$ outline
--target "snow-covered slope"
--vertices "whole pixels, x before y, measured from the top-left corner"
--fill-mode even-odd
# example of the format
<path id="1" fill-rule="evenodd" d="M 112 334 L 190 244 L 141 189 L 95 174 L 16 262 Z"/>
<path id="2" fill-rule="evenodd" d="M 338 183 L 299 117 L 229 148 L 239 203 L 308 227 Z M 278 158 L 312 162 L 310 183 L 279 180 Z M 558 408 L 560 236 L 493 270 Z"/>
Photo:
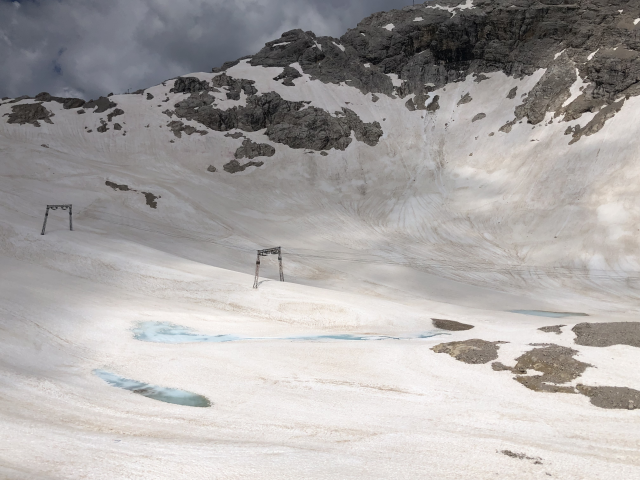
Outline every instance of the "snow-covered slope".
<path id="1" fill-rule="evenodd" d="M 638 471 L 638 411 L 596 409 L 586 396 L 532 391 L 486 364 L 466 365 L 429 349 L 437 343 L 473 339 L 501 342 L 498 360 L 506 365 L 538 343 L 577 349 L 579 360 L 594 366 L 571 384 L 640 388 L 637 347 L 577 347 L 570 327 L 582 321 L 566 317 L 560 336 L 536 330 L 559 321 L 509 312 L 528 309 L 588 313 L 592 322 L 635 320 L 638 310 L 640 191 L 637 130 L 640 98 L 628 87 L 597 96 L 606 81 L 594 77 L 588 62 L 635 65 L 635 44 L 610 45 L 611 39 L 599 39 L 601 50 L 541 41 L 537 59 L 519 72 L 466 60 L 464 75 L 450 65 L 430 83 L 407 66 L 427 49 L 396 69 L 374 54 L 371 45 L 436 31 L 489 23 L 513 12 L 541 14 L 534 2 L 500 2 L 494 11 L 487 2 L 455 1 L 375 15 L 338 40 L 291 31 L 256 55 L 208 73 L 191 73 L 134 94 L 114 95 L 85 105 L 48 97 L 5 99 L 0 105 L 0 383 L 0 475 L 13 478 L 454 478 L 634 478 Z M 164 404 L 110 387 L 90 372 L 104 368 L 125 377 L 204 394 L 214 405 L 206 410 Z M 233 334 L 266 340 L 213 344 L 165 345 L 134 340 L 131 329 L 144 321 L 170 322 L 209 334 Z M 283 246 L 286 284 L 278 283 L 275 258 L 263 258 L 260 289 L 252 289 L 256 248 Z M 391 335 L 407 339 L 354 342 L 281 340 L 295 336 L 347 334 Z M 39 235 L 46 204 L 73 204 L 74 232 L 67 231 L 67 212 L 50 211 L 46 236 Z M 474 331 L 450 332 L 434 329 L 431 318 L 449 318 L 475 325 Z M 545 15 L 577 15 L 572 6 L 548 2 Z M 633 35 L 636 15 L 630 11 L 614 19 Z M 285 67 L 278 65 L 296 48 L 303 52 Z M 527 453 L 521 458 L 501 454 L 502 450 Z M 414 338 L 437 332 L 451 337 Z M 372 37 L 366 54 L 359 42 Z"/>

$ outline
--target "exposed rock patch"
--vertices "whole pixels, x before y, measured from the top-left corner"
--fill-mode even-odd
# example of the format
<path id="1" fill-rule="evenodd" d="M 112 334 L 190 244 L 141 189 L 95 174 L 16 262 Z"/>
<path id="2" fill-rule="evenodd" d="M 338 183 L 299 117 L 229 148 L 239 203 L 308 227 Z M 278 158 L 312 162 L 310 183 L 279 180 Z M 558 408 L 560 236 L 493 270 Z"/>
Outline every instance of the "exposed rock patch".
<path id="1" fill-rule="evenodd" d="M 179 77 L 175 79 L 173 88 L 170 89 L 170 92 L 177 93 L 194 93 L 202 91 L 206 91 L 210 90 L 210 86 L 208 82 L 203 80 L 201 81 L 195 77 Z M 149 94 L 147 94 L 147 99 L 149 99 Z"/>
<path id="2" fill-rule="evenodd" d="M 212 166 L 211 164 L 207 169 L 208 172 L 215 173 L 217 171 L 216 167 Z"/>
<path id="3" fill-rule="evenodd" d="M 542 465 L 542 459 L 539 457 L 530 457 L 523 453 L 519 453 L 513 452 L 509 450 L 503 450 L 499 453 L 501 453 L 506 456 L 516 459 L 523 460 L 529 460 L 533 462 L 534 464 L 538 465 Z"/>
<path id="4" fill-rule="evenodd" d="M 205 130 L 199 130 L 194 127 L 189 125 L 185 125 L 182 121 L 171 121 L 167 125 L 178 139 L 182 137 L 182 131 L 188 135 L 192 135 L 194 133 L 198 133 L 201 135 L 206 135 L 209 133 Z"/>
<path id="5" fill-rule="evenodd" d="M 515 109 L 516 119 L 520 120 L 526 117 L 529 124 L 538 124 L 543 121 L 547 112 L 555 112 L 561 109 L 564 102 L 570 98 L 570 87 L 577 81 L 576 64 L 564 53 L 560 60 L 549 67 L 539 82 L 533 88 L 529 93 L 524 103 Z"/>
<path id="6" fill-rule="evenodd" d="M 462 96 L 460 100 L 458 101 L 457 106 L 458 106 L 470 103 L 473 100 L 470 94 L 471 93 L 466 93 L 466 94 Z"/>
<path id="7" fill-rule="evenodd" d="M 117 191 L 128 191 L 132 190 L 128 187 L 128 185 L 123 184 L 121 185 L 114 182 L 108 181 L 106 181 L 105 184 L 106 185 Z"/>
<path id="8" fill-rule="evenodd" d="M 276 154 L 275 148 L 268 144 L 260 143 L 256 143 L 249 139 L 245 139 L 242 144 L 242 146 L 237 149 L 234 155 L 236 159 L 248 158 L 251 159 L 262 156 L 271 157 Z"/>
<path id="9" fill-rule="evenodd" d="M 583 136 L 589 136 L 598 132 L 603 128 L 605 123 L 619 112 L 625 103 L 625 99 L 613 103 L 602 108 L 584 128 L 576 128 L 573 135 L 573 139 L 571 140 L 570 144 L 576 143 Z"/>
<path id="10" fill-rule="evenodd" d="M 223 73 L 213 78 L 212 83 L 213 87 L 226 87 L 227 89 L 226 95 L 229 100 L 240 100 L 240 91 L 244 92 L 248 96 L 257 94 L 257 89 L 254 87 L 255 81 L 244 79 L 236 79 L 227 75 L 226 73 Z"/>
<path id="11" fill-rule="evenodd" d="M 510 371 L 516 374 L 515 380 L 532 390 L 536 391 L 566 393 L 576 393 L 574 387 L 560 385 L 569 382 L 581 376 L 584 371 L 591 365 L 581 362 L 573 358 L 578 352 L 566 347 L 550 344 L 530 351 L 517 358 L 515 367 L 508 367 L 496 361 L 492 366 L 495 371 Z M 541 375 L 527 376 L 528 370 L 541 371 Z"/>
<path id="12" fill-rule="evenodd" d="M 426 101 L 431 97 L 427 94 L 418 94 L 413 98 L 408 100 L 405 104 L 406 108 L 411 111 L 420 110 L 427 110 Z"/>
<path id="13" fill-rule="evenodd" d="M 146 97 L 147 100 L 151 100 L 154 99 L 154 96 L 150 93 L 147 92 Z"/>
<path id="14" fill-rule="evenodd" d="M 257 162 L 252 161 L 244 164 L 240 164 L 237 160 L 232 160 L 223 166 L 223 169 L 227 172 L 232 174 L 244 171 L 249 167 L 253 166 L 257 167 L 261 167 L 265 163 L 261 161 Z"/>
<path id="15" fill-rule="evenodd" d="M 498 358 L 498 353 L 499 345 L 506 342 L 490 342 L 479 339 L 465 340 L 467 341 L 445 343 L 434 346 L 432 350 L 437 353 L 445 353 L 464 363 L 473 364 L 485 364 Z"/>
<path id="16" fill-rule="evenodd" d="M 483 119 L 486 118 L 486 114 L 484 113 L 479 113 L 473 117 L 472 122 L 473 123 L 475 122 Z"/>
<path id="17" fill-rule="evenodd" d="M 90 109 L 94 109 L 92 113 L 102 113 L 108 110 L 117 106 L 117 104 L 113 102 L 107 97 L 99 97 L 99 100 L 91 100 L 83 105 L 86 110 Z"/>
<path id="18" fill-rule="evenodd" d="M 131 188 L 127 185 L 123 184 L 117 184 L 113 182 L 106 180 L 105 185 L 111 188 L 116 191 L 129 191 L 137 193 L 140 193 L 145 196 L 146 204 L 153 209 L 157 209 L 157 199 L 162 198 L 160 197 L 148 192 L 139 192 L 136 190 Z"/>
<path id="19" fill-rule="evenodd" d="M 36 101 L 46 102 L 50 102 L 54 101 L 62 104 L 64 109 L 73 109 L 82 107 L 86 103 L 83 99 L 77 98 L 72 98 L 58 97 L 52 96 L 46 92 L 42 92 L 35 96 Z"/>
<path id="20" fill-rule="evenodd" d="M 149 192 L 140 192 L 145 196 L 146 204 L 151 208 L 156 209 L 157 207 L 157 203 L 156 199 L 161 198 Z"/>
<path id="21" fill-rule="evenodd" d="M 4 114 L 9 116 L 7 124 L 18 124 L 22 125 L 26 124 L 30 124 L 36 127 L 41 127 L 39 121 L 43 121 L 52 125 L 51 117 L 55 115 L 39 103 L 35 103 L 33 104 L 25 104 L 12 106 L 12 113 Z"/>
<path id="22" fill-rule="evenodd" d="M 292 148 L 304 148 L 316 150 L 336 149 L 343 150 L 351 143 L 351 132 L 353 131 L 357 140 L 372 146 L 377 144 L 383 133 L 379 122 L 365 123 L 351 110 L 344 108 L 334 117 L 324 110 L 314 107 L 306 107 L 306 102 L 293 102 L 282 99 L 277 93 L 271 92 L 261 95 L 252 95 L 247 98 L 246 106 L 235 106 L 226 110 L 217 109 L 212 105 L 214 99 L 207 93 L 199 92 L 175 105 L 175 113 L 177 117 L 198 122 L 213 130 L 226 131 L 237 129 L 250 132 L 266 129 L 265 133 L 273 142 L 286 144 Z"/>
<path id="23" fill-rule="evenodd" d="M 515 99 L 515 98 L 517 94 L 518 87 L 516 86 L 517 87 L 513 87 L 509 92 L 507 96 L 507 99 Z"/>
<path id="24" fill-rule="evenodd" d="M 390 95 L 393 91 L 393 83 L 384 70 L 376 67 L 366 68 L 362 60 L 357 53 L 338 40 L 331 37 L 318 37 L 312 32 L 306 32 L 298 29 L 283 33 L 280 39 L 268 42 L 263 49 L 251 58 L 250 63 L 254 66 L 280 67 L 285 68 L 296 62 L 300 65 L 303 71 L 312 77 L 324 82 L 338 84 L 344 82 L 360 90 L 364 93 L 384 93 Z M 345 46 L 345 50 L 335 47 L 334 42 Z"/>
<path id="25" fill-rule="evenodd" d="M 287 65 L 283 70 L 284 71 L 273 79 L 276 81 L 282 80 L 283 85 L 288 86 L 296 86 L 293 82 L 294 79 L 302 77 L 302 74 L 296 69 Z"/>
<path id="26" fill-rule="evenodd" d="M 628 388 L 620 387 L 593 387 L 582 385 L 577 385 L 577 390 L 582 394 L 590 398 L 591 403 L 598 407 L 608 409 L 625 409 L 632 410 L 640 408 L 640 391 Z"/>
<path id="27" fill-rule="evenodd" d="M 235 139 L 243 138 L 244 136 L 244 134 L 240 132 L 236 132 L 232 133 L 227 133 L 223 136 Z"/>
<path id="28" fill-rule="evenodd" d="M 111 122 L 113 118 L 113 117 L 123 115 L 125 112 L 121 109 L 117 108 L 107 115 L 108 121 Z"/>
<path id="29" fill-rule="evenodd" d="M 506 133 L 510 133 L 512 129 L 512 128 L 517 122 L 517 120 L 515 119 L 506 123 L 501 127 L 499 129 L 500 132 Z"/>
<path id="30" fill-rule="evenodd" d="M 433 322 L 434 327 L 445 330 L 452 331 L 464 331 L 469 330 L 474 328 L 475 326 L 455 321 L 443 319 L 432 319 L 432 324 Z"/>
<path id="31" fill-rule="evenodd" d="M 546 333 L 555 333 L 559 335 L 562 334 L 562 327 L 563 327 L 567 325 L 558 325 L 554 326 L 548 326 L 537 329 Z"/>
<path id="32" fill-rule="evenodd" d="M 439 100 L 440 99 L 439 95 L 435 95 L 432 101 L 427 105 L 426 109 L 428 112 L 432 112 L 432 113 L 440 109 Z"/>
<path id="33" fill-rule="evenodd" d="M 576 335 L 575 343 L 579 345 L 597 347 L 606 347 L 616 345 L 627 345 L 635 347 L 640 347 L 640 322 L 615 322 L 611 323 L 582 323 L 575 326 L 572 330 Z"/>

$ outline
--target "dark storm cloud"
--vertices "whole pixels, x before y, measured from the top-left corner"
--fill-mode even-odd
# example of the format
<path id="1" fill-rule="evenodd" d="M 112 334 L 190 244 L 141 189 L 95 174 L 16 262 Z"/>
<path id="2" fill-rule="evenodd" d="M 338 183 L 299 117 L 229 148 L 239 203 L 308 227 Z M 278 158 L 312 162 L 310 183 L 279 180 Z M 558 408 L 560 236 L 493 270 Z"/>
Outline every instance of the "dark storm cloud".
<path id="1" fill-rule="evenodd" d="M 196 71 L 208 71 L 226 61 L 256 52 L 268 41 L 279 37 L 282 32 L 295 28 L 313 31 L 320 35 L 340 36 L 363 18 L 377 11 L 399 8 L 412 4 L 411 0 L 110 0 L 24 0 L 20 2 L 0 0 L 0 96 L 34 95 L 44 90 L 56 95 L 91 97 L 150 86 L 170 77 Z"/>

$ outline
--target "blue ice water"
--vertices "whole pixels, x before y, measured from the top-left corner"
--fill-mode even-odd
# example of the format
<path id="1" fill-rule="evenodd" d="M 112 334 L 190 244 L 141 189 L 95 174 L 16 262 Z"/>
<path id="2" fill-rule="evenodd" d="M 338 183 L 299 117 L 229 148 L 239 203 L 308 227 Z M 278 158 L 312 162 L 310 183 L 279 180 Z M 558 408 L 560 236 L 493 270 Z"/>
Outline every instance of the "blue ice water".
<path id="1" fill-rule="evenodd" d="M 555 312 L 535 310 L 511 310 L 512 313 L 524 314 L 525 315 L 539 316 L 551 318 L 560 318 L 576 316 L 580 317 L 583 316 L 590 316 L 586 313 L 572 312 Z"/>
<path id="2" fill-rule="evenodd" d="M 97 369 L 92 372 L 110 385 L 130 391 L 144 396 L 153 399 L 168 403 L 186 406 L 197 407 L 210 407 L 211 403 L 206 397 L 193 393 L 177 389 L 156 386 L 121 377 L 105 370 Z"/>
<path id="3" fill-rule="evenodd" d="M 157 322 L 150 321 L 146 322 L 141 322 L 137 327 L 133 329 L 134 338 L 138 340 L 157 343 L 176 343 L 213 342 L 220 343 L 248 339 L 248 337 L 242 337 L 235 335 L 204 335 L 196 333 L 189 328 L 176 325 L 166 322 Z"/>
<path id="4" fill-rule="evenodd" d="M 247 340 L 280 340 L 303 341 L 364 341 L 421 339 L 447 334 L 440 332 L 428 332 L 411 336 L 399 337 L 380 335 L 329 334 L 322 335 L 279 337 L 252 337 L 233 335 L 205 335 L 197 333 L 186 327 L 180 326 L 166 322 L 157 322 L 150 321 L 139 323 L 133 330 L 135 339 L 148 342 L 180 344 L 184 343 L 205 342 L 217 343 Z"/>

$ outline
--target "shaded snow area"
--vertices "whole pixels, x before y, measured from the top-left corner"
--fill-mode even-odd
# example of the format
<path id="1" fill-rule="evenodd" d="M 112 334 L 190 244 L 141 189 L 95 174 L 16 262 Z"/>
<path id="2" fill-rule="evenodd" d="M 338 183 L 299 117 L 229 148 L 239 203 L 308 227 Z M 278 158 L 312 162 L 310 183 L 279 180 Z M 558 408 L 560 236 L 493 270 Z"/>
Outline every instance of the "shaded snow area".
<path id="1" fill-rule="evenodd" d="M 417 56 L 407 68 L 390 71 L 400 55 L 383 65 L 377 47 L 383 40 L 394 46 L 409 29 L 431 28 L 434 18 L 451 26 L 478 18 L 488 3 L 468 0 L 413 7 L 369 19 L 338 40 L 295 30 L 269 43 L 260 53 L 209 72 L 191 73 L 132 94 L 103 97 L 91 102 L 42 95 L 0 102 L 0 479 L 173 479 L 180 478 L 323 479 L 634 479 L 640 471 L 640 280 L 640 173 L 639 152 L 640 96 L 627 85 L 606 95 L 596 88 L 590 72 L 637 58 L 622 46 L 588 43 L 581 52 L 564 44 L 550 45 L 538 66 L 513 76 L 493 67 L 485 72 L 425 67 L 429 55 Z M 277 255 L 262 256 L 257 288 L 253 288 L 257 249 L 282 247 L 284 283 L 280 281 Z M 67 211 L 49 210 L 45 236 L 41 234 L 46 206 L 73 204 L 73 231 Z M 624 21 L 632 28 L 637 10 Z"/>

